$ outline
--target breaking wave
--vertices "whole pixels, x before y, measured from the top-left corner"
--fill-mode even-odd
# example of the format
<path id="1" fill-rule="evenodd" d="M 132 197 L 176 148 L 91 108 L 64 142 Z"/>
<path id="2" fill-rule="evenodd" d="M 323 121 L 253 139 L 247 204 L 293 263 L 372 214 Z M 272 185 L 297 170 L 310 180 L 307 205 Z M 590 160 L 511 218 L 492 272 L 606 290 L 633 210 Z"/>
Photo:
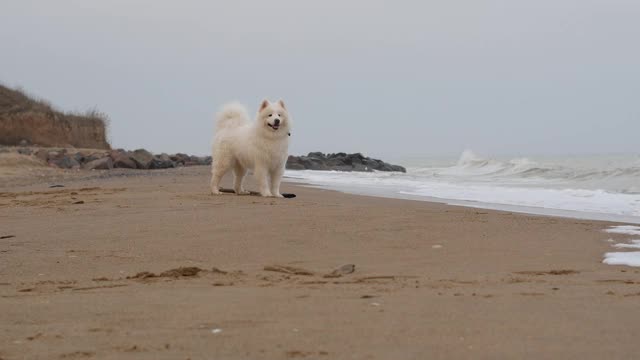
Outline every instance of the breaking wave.
<path id="1" fill-rule="evenodd" d="M 622 159 L 609 157 L 583 158 L 548 159 L 544 162 L 532 160 L 528 158 L 517 158 L 504 160 L 488 159 L 479 156 L 466 149 L 461 155 L 454 166 L 446 167 L 419 167 L 410 169 L 415 173 L 433 177 L 463 181 L 502 181 L 505 185 L 536 184 L 540 186 L 548 185 L 556 187 L 564 186 L 611 191 L 625 193 L 640 193 L 640 158 L 627 157 Z"/>

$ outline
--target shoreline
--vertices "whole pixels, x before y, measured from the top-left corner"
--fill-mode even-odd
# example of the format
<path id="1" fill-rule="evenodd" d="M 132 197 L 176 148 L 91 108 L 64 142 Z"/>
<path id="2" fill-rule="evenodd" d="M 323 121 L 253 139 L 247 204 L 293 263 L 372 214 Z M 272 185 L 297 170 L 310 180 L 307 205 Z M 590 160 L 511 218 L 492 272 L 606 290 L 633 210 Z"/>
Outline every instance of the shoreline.
<path id="1" fill-rule="evenodd" d="M 367 158 L 359 154 L 349 154 L 341 153 L 325 155 L 321 153 L 309 153 L 308 156 L 290 156 L 291 164 L 305 163 L 300 169 L 288 169 L 284 181 L 307 184 L 314 187 L 329 189 L 346 193 L 387 198 L 404 199 L 432 202 L 483 209 L 507 211 L 537 215 L 640 224 L 640 214 L 633 204 L 625 204 L 630 209 L 616 209 L 620 213 L 611 212 L 614 208 L 608 208 L 609 212 L 599 207 L 576 209 L 577 204 L 566 205 L 567 198 L 561 198 L 555 205 L 537 206 L 515 198 L 508 198 L 501 201 L 488 201 L 477 198 L 478 194 L 460 197 L 452 194 L 440 196 L 437 189 L 420 195 L 416 190 L 399 183 L 392 187 L 387 184 L 354 183 L 352 178 L 347 181 L 339 176 L 330 181 L 322 178 L 328 171 L 310 171 L 321 175 L 320 177 L 296 175 L 299 170 L 301 174 L 308 174 L 310 168 L 321 170 L 328 167 L 321 162 L 330 160 L 335 162 L 356 163 L 368 161 L 390 169 L 394 166 L 375 159 Z M 11 167 L 27 167 L 34 171 L 40 168 L 40 173 L 48 171 L 47 175 L 38 174 L 38 176 L 56 176 L 54 169 L 77 164 L 71 170 L 79 171 L 80 167 L 78 160 L 105 165 L 104 159 L 110 170 L 117 170 L 117 176 L 124 176 L 134 174 L 139 170 L 155 170 L 188 166 L 207 165 L 207 159 L 179 153 L 174 155 L 152 155 L 142 148 L 134 151 L 114 150 L 40 148 L 24 147 L 9 147 L 4 152 L 0 150 L 0 178 L 5 177 L 7 164 L 11 173 Z M 541 188 L 542 190 L 556 192 L 557 197 L 570 188 Z M 500 190 L 507 193 L 512 189 L 529 192 L 531 188 L 505 187 Z M 360 171 L 337 171 L 346 177 Z M 632 203 L 640 203 L 639 199 L 623 199 Z M 48 159 L 48 167 L 43 164 L 37 162 L 43 159 Z M 387 171 L 379 171 L 378 174 L 392 174 Z M 22 176 L 29 182 L 33 176 Z M 463 193 L 467 190 L 459 187 L 458 191 Z M 78 161 L 68 155 L 74 153 Z M 95 166 L 95 170 L 102 170 L 101 166 Z M 404 168 L 395 165 L 405 173 Z M 455 185 L 452 183 L 445 183 L 442 185 Z M 336 172 L 328 169 L 331 175 Z M 578 197 L 589 197 L 583 194 Z M 582 206 L 588 206 L 583 201 Z M 321 164 L 324 168 L 317 168 Z M 101 177 L 110 177 L 105 174 Z"/>
<path id="2" fill-rule="evenodd" d="M 557 209 L 540 207 L 523 206 L 475 201 L 450 199 L 407 194 L 399 192 L 393 193 L 373 190 L 369 191 L 363 189 L 366 187 L 352 186 L 332 185 L 312 184 L 303 179 L 300 182 L 296 181 L 288 181 L 289 183 L 312 188 L 325 189 L 347 194 L 393 199 L 407 200 L 442 204 L 451 206 L 455 206 L 496 211 L 512 212 L 527 215 L 534 215 L 554 217 L 571 219 L 600 221 L 625 224 L 640 224 L 640 217 L 603 213 Z M 292 179 L 284 177 L 285 180 Z"/>
<path id="3" fill-rule="evenodd" d="M 624 241 L 628 235 L 602 232 L 615 223 L 512 213 L 426 202 L 355 195 L 285 183 L 282 191 L 297 193 L 295 200 L 208 194 L 208 167 L 191 167 L 146 173 L 100 177 L 100 173 L 72 173 L 54 180 L 64 188 L 49 188 L 47 180 L 26 186 L 6 185 L 0 191 L 1 235 L 13 235 L 0 241 L 0 324 L 0 358 L 61 358 L 86 357 L 99 359 L 214 358 L 246 359 L 345 358 L 367 359 L 468 358 L 624 358 L 640 350 L 636 337 L 640 317 L 636 310 L 640 281 L 640 269 L 602 264 L 604 252 L 612 251 L 608 238 Z M 353 273 L 334 278 L 324 276 L 345 264 L 355 264 Z M 304 269 L 305 273 L 285 273 L 268 270 L 276 265 Z"/>
<path id="4" fill-rule="evenodd" d="M 489 210 L 508 211 L 529 214 L 568 218 L 626 223 L 640 224 L 640 216 L 603 212 L 546 207 L 483 201 L 479 200 L 430 196 L 413 193 L 412 191 L 402 190 L 402 185 L 392 190 L 386 185 L 375 185 L 363 183 L 357 184 L 351 184 L 346 182 L 330 181 L 318 177 L 314 179 L 302 176 L 296 177 L 293 172 L 285 173 L 285 178 L 294 183 L 308 184 L 313 187 L 333 190 L 345 193 L 386 198 L 413 200 L 439 203 L 456 206 L 462 206 Z M 509 191 L 509 187 L 504 187 L 503 191 Z M 556 191 L 562 189 L 546 189 Z"/>

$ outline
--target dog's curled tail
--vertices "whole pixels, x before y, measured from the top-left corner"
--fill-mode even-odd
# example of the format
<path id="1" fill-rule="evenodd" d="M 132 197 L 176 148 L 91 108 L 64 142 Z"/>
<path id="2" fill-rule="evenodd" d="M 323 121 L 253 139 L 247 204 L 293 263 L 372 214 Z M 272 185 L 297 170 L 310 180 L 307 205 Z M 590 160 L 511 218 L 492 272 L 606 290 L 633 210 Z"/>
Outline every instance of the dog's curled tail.
<path id="1" fill-rule="evenodd" d="M 245 124 L 249 122 L 249 116 L 246 107 L 241 104 L 237 102 L 235 102 L 224 105 L 220 112 L 217 113 L 216 118 L 216 130 L 221 130 L 221 129 L 237 127 Z"/>

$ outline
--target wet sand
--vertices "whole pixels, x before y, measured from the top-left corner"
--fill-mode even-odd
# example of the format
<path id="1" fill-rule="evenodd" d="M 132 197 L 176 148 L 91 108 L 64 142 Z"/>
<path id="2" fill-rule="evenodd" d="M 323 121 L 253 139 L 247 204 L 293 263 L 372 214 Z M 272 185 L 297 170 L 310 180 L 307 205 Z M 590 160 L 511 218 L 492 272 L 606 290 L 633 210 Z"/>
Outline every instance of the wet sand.
<path id="1" fill-rule="evenodd" d="M 285 184 L 282 191 L 298 194 L 296 199 L 266 199 L 254 196 L 208 195 L 208 167 L 191 167 L 164 171 L 58 172 L 35 178 L 0 181 L 0 359 L 463 359 L 628 359 L 640 352 L 640 271 L 633 268 L 601 264 L 603 254 L 612 249 L 605 239 L 625 237 L 601 232 L 609 223 L 508 213 L 423 202 L 366 197 Z M 326 276 L 344 264 L 355 264 L 354 273 Z M 48 188 L 54 182 L 65 187 Z"/>

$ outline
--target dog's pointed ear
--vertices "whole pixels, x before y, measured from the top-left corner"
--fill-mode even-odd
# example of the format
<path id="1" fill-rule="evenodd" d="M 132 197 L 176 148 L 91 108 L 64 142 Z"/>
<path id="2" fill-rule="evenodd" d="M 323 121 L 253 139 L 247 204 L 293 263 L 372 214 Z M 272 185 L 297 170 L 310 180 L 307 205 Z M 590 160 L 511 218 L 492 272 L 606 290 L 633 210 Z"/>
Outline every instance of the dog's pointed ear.
<path id="1" fill-rule="evenodd" d="M 280 99 L 279 101 L 278 99 L 278 104 L 284 109 L 286 109 L 286 107 L 282 99 Z"/>
<path id="2" fill-rule="evenodd" d="M 264 99 L 261 104 L 259 109 L 260 111 L 266 108 L 266 107 L 270 105 L 270 102 L 266 99 Z"/>

